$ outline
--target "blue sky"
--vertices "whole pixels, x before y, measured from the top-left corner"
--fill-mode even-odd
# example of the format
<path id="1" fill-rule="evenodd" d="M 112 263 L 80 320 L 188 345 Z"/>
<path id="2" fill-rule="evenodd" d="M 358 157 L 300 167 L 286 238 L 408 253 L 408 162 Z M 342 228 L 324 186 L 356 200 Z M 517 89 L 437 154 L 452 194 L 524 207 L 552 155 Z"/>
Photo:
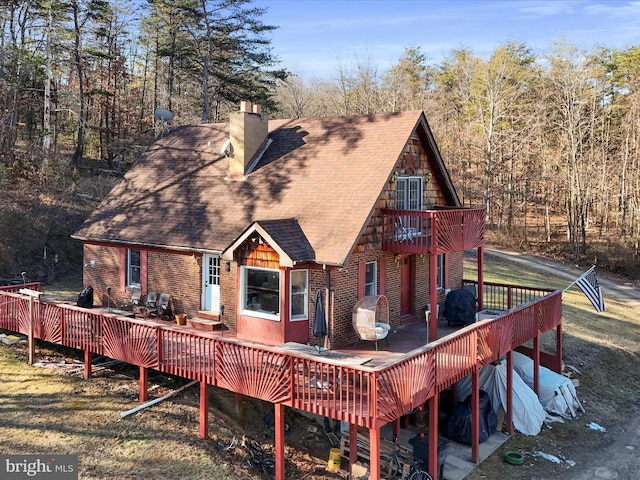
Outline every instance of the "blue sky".
<path id="1" fill-rule="evenodd" d="M 254 5 L 269 8 L 263 19 L 264 23 L 280 27 L 271 36 L 273 52 L 282 62 L 282 66 L 306 77 L 335 78 L 338 65 L 352 66 L 369 60 L 381 70 L 386 69 L 399 59 L 407 46 L 419 46 L 431 63 L 438 63 L 454 49 L 464 47 L 470 48 L 476 55 L 488 56 L 499 45 L 510 40 L 523 42 L 537 53 L 550 50 L 551 43 L 564 36 L 571 42 L 587 50 L 597 45 L 616 48 L 640 45 L 640 1 L 588 0 L 416 0 L 409 1 L 357 0 L 255 0 Z"/>

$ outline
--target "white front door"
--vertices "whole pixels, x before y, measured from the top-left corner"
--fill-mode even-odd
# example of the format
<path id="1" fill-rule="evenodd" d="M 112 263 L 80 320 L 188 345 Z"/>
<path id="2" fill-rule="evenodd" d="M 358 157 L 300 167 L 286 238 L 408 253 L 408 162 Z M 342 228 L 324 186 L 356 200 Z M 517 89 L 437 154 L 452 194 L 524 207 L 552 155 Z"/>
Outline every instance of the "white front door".
<path id="1" fill-rule="evenodd" d="M 219 312 L 220 302 L 220 257 L 213 255 L 203 255 L 203 278 L 202 307 L 204 311 Z"/>

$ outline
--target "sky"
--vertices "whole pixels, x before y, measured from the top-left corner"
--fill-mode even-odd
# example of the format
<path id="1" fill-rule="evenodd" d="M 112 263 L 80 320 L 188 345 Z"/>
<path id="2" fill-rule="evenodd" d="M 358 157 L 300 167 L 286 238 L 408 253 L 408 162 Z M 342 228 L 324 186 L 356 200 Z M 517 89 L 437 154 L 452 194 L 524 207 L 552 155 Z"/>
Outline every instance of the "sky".
<path id="1" fill-rule="evenodd" d="M 280 27 L 271 34 L 273 54 L 281 60 L 281 66 L 303 77 L 336 78 L 339 66 L 351 67 L 370 61 L 381 70 L 385 70 L 398 61 L 407 47 L 419 47 L 429 63 L 440 63 L 453 49 L 468 48 L 476 55 L 486 57 L 507 40 L 525 43 L 535 53 L 550 52 L 552 43 L 564 37 L 571 43 L 588 50 L 598 46 L 621 49 L 640 45 L 640 1 L 590 0 L 447 0 L 255 0 L 253 5 L 267 8 L 267 13 L 262 17 L 263 23 Z"/>

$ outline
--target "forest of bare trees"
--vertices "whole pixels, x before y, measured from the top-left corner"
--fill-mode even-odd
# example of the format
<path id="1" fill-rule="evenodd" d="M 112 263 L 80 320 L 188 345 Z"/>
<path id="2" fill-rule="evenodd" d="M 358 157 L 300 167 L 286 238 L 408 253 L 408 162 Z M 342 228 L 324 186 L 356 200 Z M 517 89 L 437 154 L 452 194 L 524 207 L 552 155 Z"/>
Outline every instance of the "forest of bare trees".
<path id="1" fill-rule="evenodd" d="M 619 50 L 603 47 L 585 51 L 560 37 L 542 53 L 536 53 L 524 43 L 504 42 L 488 57 L 479 57 L 470 49 L 453 50 L 439 63 L 430 62 L 418 46 L 408 46 L 392 67 L 381 71 L 373 58 L 338 65 L 323 79 L 302 77 L 281 68 L 268 36 L 275 27 L 261 22 L 263 11 L 246 0 L 149 0 L 145 1 L 67 0 L 0 1 L 0 188 L 8 190 L 23 182 L 89 166 L 122 173 L 159 132 L 153 113 L 156 108 L 167 108 L 175 114 L 174 124 L 226 121 L 228 112 L 244 99 L 260 103 L 272 118 L 366 114 L 424 109 L 465 206 L 486 206 L 490 241 L 582 262 L 594 262 L 617 271 L 636 275 L 640 269 L 640 45 Z"/>

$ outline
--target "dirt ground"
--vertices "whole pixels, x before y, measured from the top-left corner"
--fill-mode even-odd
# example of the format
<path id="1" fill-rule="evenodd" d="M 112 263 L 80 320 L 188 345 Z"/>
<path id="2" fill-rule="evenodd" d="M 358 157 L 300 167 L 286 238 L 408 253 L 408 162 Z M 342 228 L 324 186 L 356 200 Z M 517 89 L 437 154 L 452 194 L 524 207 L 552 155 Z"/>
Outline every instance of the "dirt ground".
<path id="1" fill-rule="evenodd" d="M 236 414 L 233 393 L 211 387 L 209 439 L 198 437 L 198 389 L 195 385 L 169 399 L 123 418 L 119 415 L 138 406 L 137 368 L 120 363 L 97 367 L 91 380 L 83 380 L 80 352 L 38 342 L 36 358 L 41 368 L 27 367 L 25 345 L 0 346 L 0 451 L 7 453 L 78 454 L 80 479 L 252 479 L 269 478 L 254 467 L 243 465 L 244 451 L 240 448 L 228 448 L 233 438 L 248 435 L 269 448 L 273 441 L 273 432 L 263 423 L 263 415 L 270 409 L 268 404 L 250 399 L 243 399 L 240 417 Z M 640 402 L 636 393 L 640 391 L 639 320 L 640 294 L 637 287 L 621 279 L 607 280 L 599 276 L 605 295 L 608 311 L 598 314 L 575 288 L 564 294 L 564 362 L 578 370 L 578 396 L 587 411 L 577 419 L 551 424 L 535 437 L 516 434 L 469 475 L 467 479 L 634 479 L 640 469 Z M 325 468 L 332 444 L 321 419 L 303 416 L 288 409 L 287 420 L 291 427 L 285 436 L 287 455 L 287 479 L 327 480 L 346 477 L 346 472 L 328 473 Z M 521 273 L 525 268 L 542 285 L 565 286 L 581 273 L 580 269 L 509 253 L 488 252 L 485 263 L 487 271 L 515 277 L 507 283 L 522 283 Z M 149 379 L 152 398 L 158 398 L 185 384 L 186 380 L 152 372 Z M 521 466 L 504 463 L 504 454 L 510 450 L 520 451 L 526 458 Z M 77 296 L 79 287 L 72 283 L 58 291 L 59 295 Z M 590 423 L 602 429 L 589 428 Z M 109 359 L 96 359 L 101 364 Z"/>
<path id="2" fill-rule="evenodd" d="M 547 425 L 539 435 L 531 437 L 517 433 L 497 451 L 483 462 L 466 478 L 470 480 L 510 478 L 534 480 L 565 479 L 583 480 L 592 479 L 630 480 L 640 478 L 640 400 L 637 395 L 640 388 L 640 318 L 640 290 L 636 279 L 608 278 L 598 271 L 598 279 L 604 294 L 606 311 L 598 314 L 577 288 L 573 287 L 563 294 L 563 357 L 565 364 L 575 367 L 580 373 L 572 376 L 580 382 L 576 393 L 586 412 L 576 419 Z M 507 270 L 514 272 L 513 284 L 523 283 L 516 278 L 524 271 L 538 273 L 543 281 L 538 285 L 550 285 L 564 289 L 587 269 L 518 254 L 493 250 L 487 253 L 485 260 L 492 271 Z M 518 451 L 525 456 L 524 464 L 516 466 L 504 462 L 504 454 L 512 450 Z"/>

